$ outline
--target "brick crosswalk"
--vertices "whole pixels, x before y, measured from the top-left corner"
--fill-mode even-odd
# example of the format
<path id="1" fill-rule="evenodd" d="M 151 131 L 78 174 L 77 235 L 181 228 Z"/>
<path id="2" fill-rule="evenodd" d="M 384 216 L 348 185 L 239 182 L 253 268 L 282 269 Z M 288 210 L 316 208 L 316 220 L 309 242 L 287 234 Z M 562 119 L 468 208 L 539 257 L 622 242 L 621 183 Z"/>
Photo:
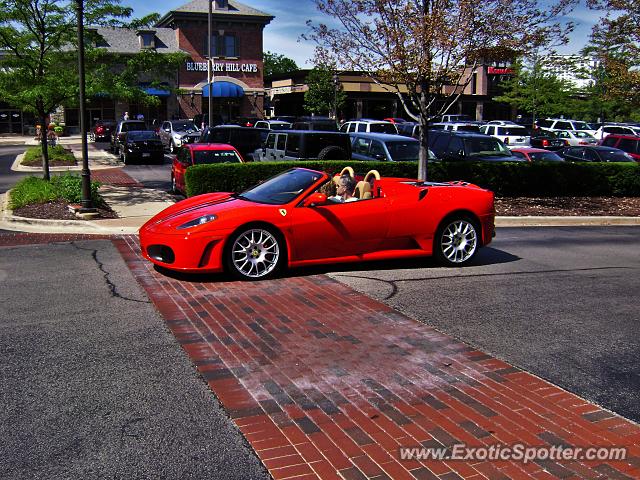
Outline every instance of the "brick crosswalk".
<path id="1" fill-rule="evenodd" d="M 266 282 L 228 282 L 221 278 L 165 276 L 140 257 L 136 236 L 113 239 L 129 267 L 203 377 L 275 479 L 525 479 L 617 479 L 640 478 L 640 426 L 537 377 L 471 347 L 418 322 L 323 275 L 282 278 Z M 457 443 L 473 447 L 507 446 L 626 447 L 627 457 L 624 461 L 539 459 L 530 462 L 474 460 L 401 460 L 400 447 L 453 448 Z"/>

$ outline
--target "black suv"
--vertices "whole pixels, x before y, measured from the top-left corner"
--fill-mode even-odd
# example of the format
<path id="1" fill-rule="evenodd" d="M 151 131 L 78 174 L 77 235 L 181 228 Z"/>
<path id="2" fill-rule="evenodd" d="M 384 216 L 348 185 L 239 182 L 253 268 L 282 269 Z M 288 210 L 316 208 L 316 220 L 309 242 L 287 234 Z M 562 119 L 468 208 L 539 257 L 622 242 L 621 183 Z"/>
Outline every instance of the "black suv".
<path id="1" fill-rule="evenodd" d="M 237 149 L 246 163 L 255 160 L 255 151 L 261 149 L 271 129 L 243 127 L 235 125 L 221 125 L 212 128 L 208 128 L 203 131 L 201 135 L 198 143 L 221 143 L 231 145 Z"/>
<path id="2" fill-rule="evenodd" d="M 322 131 L 282 130 L 278 131 L 271 131 L 267 139 L 265 147 L 262 151 L 262 161 L 281 161 L 303 159 L 336 160 L 351 160 L 351 140 L 348 134 L 343 133 Z"/>
<path id="3" fill-rule="evenodd" d="M 110 151 L 118 156 L 122 154 L 121 149 L 126 136 L 126 132 L 133 131 L 143 131 L 148 129 L 144 121 L 138 120 L 125 120 L 119 122 L 116 127 L 111 136 L 111 142 Z"/>
<path id="4" fill-rule="evenodd" d="M 477 161 L 500 162 L 526 162 L 526 160 L 512 155 L 510 151 L 503 142 L 498 139 L 488 135 L 478 133 L 466 132 L 459 132 L 448 130 L 429 130 L 428 134 L 429 138 L 429 148 L 439 160 L 446 161 Z"/>

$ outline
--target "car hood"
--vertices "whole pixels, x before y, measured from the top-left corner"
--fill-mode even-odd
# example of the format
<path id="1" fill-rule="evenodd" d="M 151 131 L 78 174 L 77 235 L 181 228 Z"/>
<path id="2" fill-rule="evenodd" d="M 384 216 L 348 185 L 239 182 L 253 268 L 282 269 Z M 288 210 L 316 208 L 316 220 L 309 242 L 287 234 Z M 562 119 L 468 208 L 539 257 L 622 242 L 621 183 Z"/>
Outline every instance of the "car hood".
<path id="1" fill-rule="evenodd" d="M 214 214 L 220 217 L 224 212 L 232 209 L 236 210 L 240 208 L 248 208 L 256 204 L 247 201 L 234 198 L 232 193 L 226 192 L 218 192 L 214 193 L 195 196 L 179 202 L 165 209 L 153 217 L 142 226 L 140 230 L 150 230 L 161 229 L 165 232 L 168 230 L 174 230 L 181 225 L 204 215 Z"/>

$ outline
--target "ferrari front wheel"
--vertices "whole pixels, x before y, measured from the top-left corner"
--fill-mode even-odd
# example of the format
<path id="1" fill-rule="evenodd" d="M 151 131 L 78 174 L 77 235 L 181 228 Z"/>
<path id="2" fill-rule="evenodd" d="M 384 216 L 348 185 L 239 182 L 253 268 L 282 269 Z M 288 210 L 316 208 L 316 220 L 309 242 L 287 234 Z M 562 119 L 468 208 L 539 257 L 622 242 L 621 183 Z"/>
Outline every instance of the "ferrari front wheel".
<path id="1" fill-rule="evenodd" d="M 440 264 L 447 266 L 462 266 L 468 263 L 472 259 L 476 252 L 478 247 L 478 239 L 479 233 L 476 224 L 468 218 L 464 217 L 447 219 L 438 229 L 434 243 L 434 255 Z"/>
<path id="2" fill-rule="evenodd" d="M 228 271 L 237 278 L 251 280 L 265 279 L 274 274 L 278 269 L 282 261 L 283 255 L 282 245 L 277 234 L 270 229 L 263 227 L 256 227 L 240 231 L 232 237 L 228 245 L 225 259 Z"/>

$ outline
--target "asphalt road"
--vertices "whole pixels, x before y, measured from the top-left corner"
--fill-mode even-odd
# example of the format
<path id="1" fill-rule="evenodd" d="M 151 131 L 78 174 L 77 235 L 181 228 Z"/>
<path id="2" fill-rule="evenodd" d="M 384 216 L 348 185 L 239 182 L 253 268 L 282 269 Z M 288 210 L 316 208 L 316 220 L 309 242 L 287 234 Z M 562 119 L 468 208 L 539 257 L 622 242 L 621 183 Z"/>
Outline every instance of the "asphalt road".
<path id="1" fill-rule="evenodd" d="M 111 241 L 95 241 L 0 248 L 0 375 L 0 479 L 160 478 L 165 479 L 266 479 L 270 477 L 215 399 L 138 285 Z"/>
<path id="2" fill-rule="evenodd" d="M 4 193 L 9 190 L 22 178 L 27 175 L 25 174 L 11 171 L 11 166 L 15 160 L 16 156 L 24 152 L 27 147 L 23 145 L 0 144 L 0 194 Z"/>
<path id="3" fill-rule="evenodd" d="M 638 310 L 638 294 L 640 287 L 640 227 L 580 227 L 576 228 L 500 228 L 492 245 L 480 251 L 475 265 L 461 269 L 436 268 L 429 261 L 417 267 L 414 262 L 390 262 L 366 266 L 345 266 L 328 274 L 338 280 L 456 338 L 535 374 L 635 421 L 640 421 L 640 314 Z"/>

